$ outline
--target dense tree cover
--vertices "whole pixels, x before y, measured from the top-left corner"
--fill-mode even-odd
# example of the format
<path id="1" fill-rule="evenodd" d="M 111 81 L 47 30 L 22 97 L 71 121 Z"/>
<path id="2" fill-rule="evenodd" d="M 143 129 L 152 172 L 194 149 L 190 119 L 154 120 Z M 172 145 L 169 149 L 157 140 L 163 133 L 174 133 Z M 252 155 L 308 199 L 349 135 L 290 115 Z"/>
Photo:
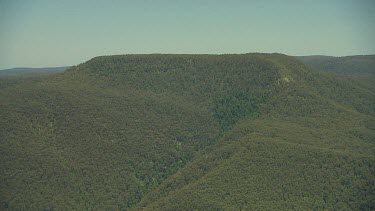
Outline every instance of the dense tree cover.
<path id="1" fill-rule="evenodd" d="M 264 100 L 260 98 L 256 98 L 247 93 L 243 93 L 239 92 L 240 93 L 236 93 L 224 96 L 215 101 L 213 107 L 212 111 L 214 116 L 219 122 L 223 129 L 227 129 L 229 128 L 242 118 L 256 116 L 258 113 L 259 106 Z"/>
<path id="2" fill-rule="evenodd" d="M 292 123 L 264 120 L 242 122 L 222 139 L 215 150 L 196 159 L 184 169 L 170 178 L 155 190 L 142 199 L 138 207 L 145 207 L 151 210 L 165 208 L 171 209 L 192 208 L 201 210 L 222 209 L 236 210 L 243 209 L 277 210 L 292 209 L 303 210 L 308 209 L 359 209 L 370 210 L 373 203 L 373 176 L 368 172 L 369 168 L 373 173 L 373 157 L 360 154 L 352 153 L 347 150 L 331 149 L 323 143 L 308 143 L 327 131 L 320 129 L 311 129 Z M 348 135 L 337 133 L 325 138 L 333 138 L 329 140 L 323 140 L 320 142 L 337 141 Z M 357 138 L 350 137 L 350 141 L 363 142 Z"/>
<path id="3" fill-rule="evenodd" d="M 215 130 L 215 121 L 204 111 L 191 103 L 155 94 L 131 90 L 122 91 L 109 89 L 104 90 L 91 87 L 84 87 L 56 80 L 53 84 L 47 80 L 45 85 L 41 82 L 32 87 L 28 84 L 11 92 L 4 90 L 1 106 L 3 112 L 1 122 L 2 131 L 1 135 L 2 145 L 6 150 L 2 152 L 1 160 L 5 171 L 2 175 L 2 190 L 12 190 L 11 194 L 0 197 L 11 197 L 8 202 L 10 207 L 32 209 L 53 207 L 57 204 L 65 209 L 91 209 L 103 203 L 125 208 L 136 202 L 149 189 L 174 172 L 192 157 L 197 148 L 201 147 L 214 138 Z M 21 170 L 21 174 L 12 175 Z M 44 198 L 45 194 L 52 198 Z M 20 185 L 20 181 L 27 182 Z"/>
<path id="4" fill-rule="evenodd" d="M 354 209 L 371 210 L 375 208 L 374 194 L 375 170 L 375 93 L 369 83 L 357 79 L 317 72 L 291 57 L 278 54 L 204 55 L 154 55 L 101 56 L 71 68 L 64 73 L 37 78 L 16 79 L 12 78 L 0 78 L 0 159 L 2 166 L 0 177 L 0 207 L 11 209 L 74 209 L 78 210 L 93 209 L 115 210 L 138 209 L 209 209 Z"/>

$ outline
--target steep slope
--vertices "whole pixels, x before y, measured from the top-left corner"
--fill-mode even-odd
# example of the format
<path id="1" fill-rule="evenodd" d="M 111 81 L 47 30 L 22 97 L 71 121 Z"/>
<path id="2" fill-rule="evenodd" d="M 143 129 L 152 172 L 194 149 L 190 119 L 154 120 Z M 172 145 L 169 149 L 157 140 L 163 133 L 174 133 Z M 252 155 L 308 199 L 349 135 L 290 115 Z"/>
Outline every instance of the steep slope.
<path id="1" fill-rule="evenodd" d="M 7 206 L 13 209 L 42 209 L 46 208 L 65 209 L 92 209 L 103 206 L 105 208 L 118 207 L 123 209 L 136 203 L 142 195 L 191 159 L 197 149 L 212 141 L 218 128 L 208 112 L 192 103 L 171 95 L 156 94 L 137 90 L 103 89 L 81 81 L 73 82 L 62 75 L 42 81 L 22 84 L 11 90 L 1 90 L 1 160 L 3 171 L 1 175 L 1 198 Z"/>
<path id="2" fill-rule="evenodd" d="M 137 208 L 156 209 L 227 209 L 356 209 L 370 210 L 374 208 L 374 142 L 375 138 L 374 123 L 375 94 L 370 90 L 363 88 L 351 80 L 308 70 L 294 61 L 286 58 L 273 56 L 272 62 L 278 65 L 280 70 L 292 70 L 292 72 L 284 72 L 278 88 L 269 100 L 258 118 L 239 121 L 234 128 L 225 134 L 214 147 L 197 158 L 184 169 L 169 178 L 155 190 L 146 195 L 139 204 Z"/>
<path id="3" fill-rule="evenodd" d="M 363 144 L 363 140 L 341 133 L 333 133 L 329 130 L 334 128 L 315 130 L 296 124 L 274 121 L 263 120 L 244 122 L 222 139 L 219 146 L 208 153 L 199 157 L 185 168 L 170 178 L 155 190 L 143 198 L 139 206 L 149 210 L 162 209 L 170 210 L 177 209 L 197 209 L 201 210 L 224 209 L 236 210 L 243 209 L 262 210 L 295 209 L 299 210 L 312 209 L 356 209 L 371 210 L 373 206 L 373 177 L 369 172 L 369 168 L 373 172 L 373 159 L 370 153 L 362 154 L 353 153 L 348 150 L 336 150 L 320 147 L 312 141 L 329 142 L 353 142 L 356 147 Z M 374 152 L 365 148 L 364 152 Z"/>
<path id="4" fill-rule="evenodd" d="M 261 209 L 299 209 L 328 208 L 372 209 L 375 205 L 372 197 L 374 184 L 375 95 L 372 89 L 347 78 L 316 72 L 293 58 L 279 54 L 245 54 L 241 55 L 134 55 L 97 57 L 60 74 L 3 86 L 0 92 L 0 135 L 2 172 L 0 176 L 0 197 L 3 208 L 18 209 L 157 209 L 238 209 L 242 208 Z"/>

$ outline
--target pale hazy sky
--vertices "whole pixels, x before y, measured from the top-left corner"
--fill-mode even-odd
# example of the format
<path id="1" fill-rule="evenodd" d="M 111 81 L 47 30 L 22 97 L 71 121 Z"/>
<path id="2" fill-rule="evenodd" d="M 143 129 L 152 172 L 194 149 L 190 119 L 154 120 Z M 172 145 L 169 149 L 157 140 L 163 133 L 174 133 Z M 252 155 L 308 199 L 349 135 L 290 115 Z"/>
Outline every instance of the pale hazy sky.
<path id="1" fill-rule="evenodd" d="M 15 67 L 36 67 L 76 65 L 98 55 L 154 53 L 208 53 L 213 54 L 259 52 L 276 52 L 292 55 L 330 55 L 337 56 L 363 54 L 375 54 L 375 0 L 207 0 L 60 0 L 0 0 L 0 69 Z"/>

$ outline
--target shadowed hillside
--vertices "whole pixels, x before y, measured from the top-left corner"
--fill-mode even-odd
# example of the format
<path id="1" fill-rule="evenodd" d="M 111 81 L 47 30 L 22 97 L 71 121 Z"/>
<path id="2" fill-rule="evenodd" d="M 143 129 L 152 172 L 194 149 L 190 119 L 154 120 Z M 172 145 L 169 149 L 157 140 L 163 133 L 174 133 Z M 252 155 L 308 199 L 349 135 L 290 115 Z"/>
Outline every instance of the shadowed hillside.
<path id="1" fill-rule="evenodd" d="M 82 210 L 89 209 L 120 210 L 133 209 L 164 210 L 197 209 L 203 210 L 222 209 L 356 209 L 374 210 L 375 94 L 371 87 L 345 77 L 318 72 L 291 57 L 279 54 L 205 55 L 146 55 L 101 56 L 69 69 L 63 73 L 38 78 L 25 79 L 20 82 L 10 82 L 6 79 L 0 80 L 0 145 L 0 160 L 3 166 L 0 176 L 0 207 L 12 209 L 73 209 Z"/>

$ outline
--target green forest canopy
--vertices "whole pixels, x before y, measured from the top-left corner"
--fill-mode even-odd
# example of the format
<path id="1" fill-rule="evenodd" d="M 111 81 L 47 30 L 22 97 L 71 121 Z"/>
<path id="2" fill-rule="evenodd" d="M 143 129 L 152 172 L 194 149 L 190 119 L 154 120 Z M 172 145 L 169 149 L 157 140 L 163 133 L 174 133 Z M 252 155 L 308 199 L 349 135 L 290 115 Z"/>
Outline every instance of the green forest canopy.
<path id="1" fill-rule="evenodd" d="M 280 54 L 202 55 L 154 55 L 101 56 L 71 68 L 63 73 L 33 78 L 0 78 L 0 160 L 2 167 L 0 178 L 0 206 L 4 209 L 41 209 L 72 210 L 98 209 L 113 210 L 198 209 L 202 210 L 223 209 L 353 209 L 374 210 L 375 94 L 373 88 L 353 78 L 319 72 L 291 57 Z"/>

